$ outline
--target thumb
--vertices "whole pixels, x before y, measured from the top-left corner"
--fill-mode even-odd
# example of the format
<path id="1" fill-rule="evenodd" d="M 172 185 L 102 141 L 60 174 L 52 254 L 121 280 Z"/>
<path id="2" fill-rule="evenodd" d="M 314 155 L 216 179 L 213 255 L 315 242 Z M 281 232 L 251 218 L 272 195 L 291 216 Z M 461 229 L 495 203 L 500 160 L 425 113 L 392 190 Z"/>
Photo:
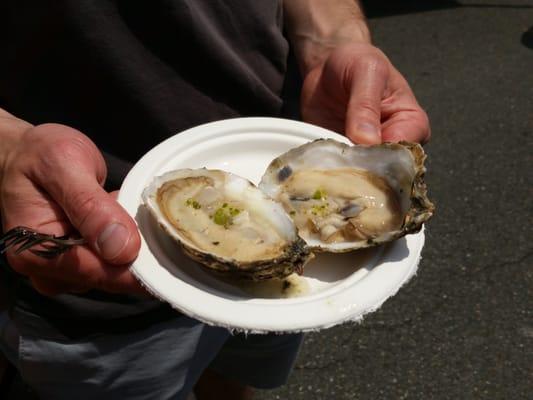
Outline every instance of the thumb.
<path id="1" fill-rule="evenodd" d="M 375 61 L 369 60 L 369 62 L 364 62 L 356 66 L 351 74 L 350 95 L 347 107 L 346 122 L 345 130 L 347 135 L 353 142 L 363 144 L 376 144 L 381 143 L 381 102 L 386 87 L 387 77 L 386 69 L 376 60 Z"/>
<path id="2" fill-rule="evenodd" d="M 99 185 L 105 175 L 105 163 L 96 146 L 87 138 L 81 134 L 73 140 L 69 139 L 62 142 L 60 146 L 54 148 L 59 150 L 49 152 L 46 157 L 48 166 L 52 163 L 54 167 L 51 174 L 50 169 L 42 168 L 33 168 L 33 173 L 39 186 L 43 188 L 63 210 L 71 223 L 99 256 L 110 263 L 117 264 L 126 264 L 136 259 L 140 246 L 140 238 L 135 222 L 116 200 L 114 195 L 108 193 Z"/>

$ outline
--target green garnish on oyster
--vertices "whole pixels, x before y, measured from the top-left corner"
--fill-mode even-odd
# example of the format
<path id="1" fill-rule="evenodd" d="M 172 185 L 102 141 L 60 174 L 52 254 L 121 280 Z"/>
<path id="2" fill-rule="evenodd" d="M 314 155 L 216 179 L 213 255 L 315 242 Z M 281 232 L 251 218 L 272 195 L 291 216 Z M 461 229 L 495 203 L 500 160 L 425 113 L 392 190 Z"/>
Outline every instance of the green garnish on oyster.
<path id="1" fill-rule="evenodd" d="M 200 209 L 201 207 L 200 203 L 197 201 L 191 198 L 188 198 L 185 204 L 195 209 Z"/>
<path id="2" fill-rule="evenodd" d="M 283 205 L 297 226 L 299 234 L 311 248 L 323 251 L 343 252 L 387 242 L 409 233 L 418 231 L 424 222 L 432 216 L 434 207 L 427 197 L 423 177 L 425 170 L 423 163 L 425 155 L 421 146 L 413 143 L 387 143 L 371 146 L 348 145 L 331 139 L 320 139 L 290 150 L 271 162 L 260 183 L 260 188 Z"/>
<path id="3" fill-rule="evenodd" d="M 298 235 L 292 220 L 285 213 L 282 206 L 271 199 L 249 181 L 225 171 L 201 169 L 184 169 L 171 172 L 155 179 L 143 193 L 143 199 L 146 206 L 159 223 L 171 237 L 179 242 L 187 255 L 206 266 L 229 276 L 258 280 L 287 276 L 294 272 L 301 272 L 303 266 L 311 256 L 310 252 L 305 243 Z"/>
<path id="4" fill-rule="evenodd" d="M 326 199 L 327 197 L 326 191 L 323 189 L 317 189 L 313 194 L 312 199 L 319 200 Z"/>

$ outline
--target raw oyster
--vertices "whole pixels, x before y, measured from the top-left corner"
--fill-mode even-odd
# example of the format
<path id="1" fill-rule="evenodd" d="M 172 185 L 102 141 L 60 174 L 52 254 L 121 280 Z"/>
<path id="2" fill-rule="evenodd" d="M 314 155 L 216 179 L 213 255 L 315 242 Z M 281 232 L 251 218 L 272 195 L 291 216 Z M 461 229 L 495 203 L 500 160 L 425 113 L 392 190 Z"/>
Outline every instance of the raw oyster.
<path id="1" fill-rule="evenodd" d="M 431 217 L 434 207 L 426 195 L 426 187 L 423 181 L 425 155 L 421 146 L 417 144 L 404 142 L 398 144 L 388 143 L 371 146 L 347 145 L 331 139 L 319 139 L 291 150 L 272 161 L 263 177 L 259 186 L 264 192 L 281 203 L 294 220 L 300 235 L 312 249 L 333 252 L 344 252 L 387 242 L 420 229 L 423 223 Z"/>
<path id="2" fill-rule="evenodd" d="M 183 169 L 170 172 L 156 178 L 143 192 L 144 203 L 158 222 L 169 235 L 181 244 L 183 249 L 190 257 L 212 269 L 231 276 L 256 280 L 287 276 L 293 272 L 301 272 L 303 266 L 311 255 L 303 240 L 298 236 L 294 224 L 284 211 L 282 206 L 271 199 L 250 182 L 236 175 L 220 170 L 196 169 Z"/>

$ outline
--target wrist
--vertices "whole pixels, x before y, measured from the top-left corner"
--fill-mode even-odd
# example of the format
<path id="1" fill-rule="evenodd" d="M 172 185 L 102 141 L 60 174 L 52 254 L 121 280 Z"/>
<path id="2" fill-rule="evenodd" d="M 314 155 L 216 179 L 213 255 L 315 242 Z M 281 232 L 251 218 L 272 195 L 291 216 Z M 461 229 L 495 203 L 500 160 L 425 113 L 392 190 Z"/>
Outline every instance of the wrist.
<path id="1" fill-rule="evenodd" d="M 293 32 L 291 40 L 297 58 L 299 63 L 300 70 L 304 76 L 315 67 L 323 63 L 334 49 L 347 44 L 354 43 L 362 43 L 371 44 L 370 33 L 365 23 L 354 23 L 329 32 L 305 31 Z"/>
<path id="2" fill-rule="evenodd" d="M 351 43 L 371 43 L 370 35 L 360 3 L 356 0 L 284 0 L 285 22 L 289 40 L 299 63 L 301 71 L 304 76 L 313 68 L 323 63 L 333 49 L 340 46 Z"/>

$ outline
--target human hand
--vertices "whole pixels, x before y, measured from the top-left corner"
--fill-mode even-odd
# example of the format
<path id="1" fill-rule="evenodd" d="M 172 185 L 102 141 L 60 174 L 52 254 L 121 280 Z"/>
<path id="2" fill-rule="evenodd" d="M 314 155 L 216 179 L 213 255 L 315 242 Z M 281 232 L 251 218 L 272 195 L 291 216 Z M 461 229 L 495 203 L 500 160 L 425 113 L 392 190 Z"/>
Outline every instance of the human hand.
<path id="1" fill-rule="evenodd" d="M 15 271 L 28 277 L 35 289 L 46 295 L 54 295 L 66 292 L 82 292 L 93 289 L 115 292 L 145 294 L 144 290 L 128 269 L 128 265 L 136 258 L 140 247 L 140 237 L 134 221 L 116 201 L 116 195 L 105 192 L 102 187 L 106 174 L 105 162 L 95 145 L 83 134 L 66 126 L 55 124 L 45 124 L 27 129 L 20 135 L 17 144 L 3 160 L 0 188 L 0 205 L 4 232 L 14 227 L 22 225 L 43 233 L 58 235 L 72 234 L 77 231 L 87 241 L 87 245 L 73 247 L 68 251 L 52 259 L 45 259 L 27 251 L 14 255 L 12 250 L 7 252 L 8 262 Z"/>
<path id="2" fill-rule="evenodd" d="M 375 144 L 383 142 L 396 142 L 403 140 L 426 143 L 430 136 L 430 129 L 427 115 L 418 104 L 407 82 L 380 50 L 368 43 L 353 43 L 343 45 L 331 51 L 328 56 L 305 75 L 302 90 L 301 109 L 303 120 L 344 134 L 354 142 L 362 144 Z"/>

